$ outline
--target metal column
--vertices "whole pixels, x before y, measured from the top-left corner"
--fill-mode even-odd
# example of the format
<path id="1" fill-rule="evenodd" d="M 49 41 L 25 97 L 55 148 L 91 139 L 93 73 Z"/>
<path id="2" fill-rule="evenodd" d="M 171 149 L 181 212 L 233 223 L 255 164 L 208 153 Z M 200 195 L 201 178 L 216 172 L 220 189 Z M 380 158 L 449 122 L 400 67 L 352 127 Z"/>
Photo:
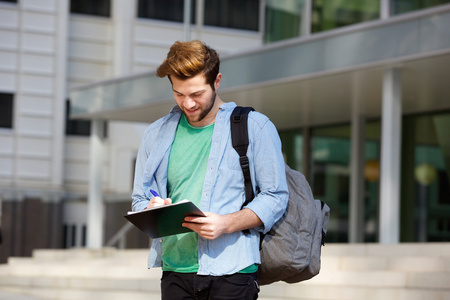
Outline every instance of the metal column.
<path id="1" fill-rule="evenodd" d="M 98 249 L 103 246 L 104 232 L 104 205 L 102 197 L 102 170 L 104 155 L 104 147 L 103 143 L 105 122 L 102 120 L 91 120 L 90 152 L 89 175 L 88 213 L 87 224 L 87 248 L 94 249 Z"/>
<path id="2" fill-rule="evenodd" d="M 391 243 L 398 243 L 400 235 L 400 170 L 401 130 L 402 110 L 401 99 L 402 95 L 401 90 L 401 77 L 400 70 L 395 68 L 385 70 L 383 81 L 382 108 L 381 167 L 380 174 L 380 208 L 379 231 L 379 242 L 384 244 Z"/>
<path id="3" fill-rule="evenodd" d="M 359 76 L 356 74 L 352 80 L 352 107 L 351 136 L 351 150 L 350 173 L 350 192 L 349 215 L 349 232 L 348 239 L 350 243 L 359 243 L 364 242 L 364 207 L 365 203 L 364 192 L 364 165 L 365 159 L 364 155 L 365 147 L 365 129 L 366 119 L 362 100 L 361 81 Z"/>
<path id="4" fill-rule="evenodd" d="M 365 125 L 366 121 L 364 117 L 359 115 L 356 111 L 353 114 L 351 128 L 351 153 L 350 176 L 350 200 L 349 223 L 349 243 L 359 243 L 364 242 L 364 169 L 364 153 L 365 131 Z"/>

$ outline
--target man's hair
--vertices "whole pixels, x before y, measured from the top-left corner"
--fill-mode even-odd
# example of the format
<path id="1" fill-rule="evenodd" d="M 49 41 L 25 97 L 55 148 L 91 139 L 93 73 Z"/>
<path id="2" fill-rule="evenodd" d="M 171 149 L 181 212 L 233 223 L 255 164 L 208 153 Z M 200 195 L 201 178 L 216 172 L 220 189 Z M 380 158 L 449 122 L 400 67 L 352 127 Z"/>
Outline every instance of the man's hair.
<path id="1" fill-rule="evenodd" d="M 220 60 L 217 51 L 211 48 L 201 41 L 195 40 L 194 41 L 184 42 L 176 41 L 171 47 L 164 61 L 157 69 L 157 76 L 162 78 L 168 76 L 170 81 L 170 76 L 174 76 L 182 80 L 194 77 L 199 74 L 203 73 L 206 78 L 206 83 L 210 85 L 214 91 L 214 83 L 219 72 Z"/>

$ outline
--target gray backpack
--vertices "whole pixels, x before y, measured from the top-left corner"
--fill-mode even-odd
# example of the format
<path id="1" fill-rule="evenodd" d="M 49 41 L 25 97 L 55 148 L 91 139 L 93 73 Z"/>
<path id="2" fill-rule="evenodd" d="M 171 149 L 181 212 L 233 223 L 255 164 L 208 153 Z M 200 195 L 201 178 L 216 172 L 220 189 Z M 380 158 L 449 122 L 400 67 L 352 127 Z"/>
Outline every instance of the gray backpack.
<path id="1" fill-rule="evenodd" d="M 324 243 L 331 209 L 323 202 L 319 200 L 314 200 L 311 189 L 304 175 L 297 171 L 293 170 L 285 164 L 287 182 L 289 190 L 289 198 L 287 207 L 283 216 L 278 220 L 267 234 L 261 236 L 261 245 L 260 249 L 261 261 L 258 271 L 258 280 L 261 286 L 278 281 L 284 281 L 288 283 L 295 283 L 312 278 L 319 273 L 321 264 L 320 258 L 321 254 L 321 247 Z M 246 191 L 246 200 L 243 207 L 254 198 L 251 181 L 248 158 L 246 154 L 249 142 L 247 124 L 248 114 L 254 108 L 237 106 L 234 110 L 230 118 L 232 143 L 240 157 L 240 161 L 244 176 Z"/>

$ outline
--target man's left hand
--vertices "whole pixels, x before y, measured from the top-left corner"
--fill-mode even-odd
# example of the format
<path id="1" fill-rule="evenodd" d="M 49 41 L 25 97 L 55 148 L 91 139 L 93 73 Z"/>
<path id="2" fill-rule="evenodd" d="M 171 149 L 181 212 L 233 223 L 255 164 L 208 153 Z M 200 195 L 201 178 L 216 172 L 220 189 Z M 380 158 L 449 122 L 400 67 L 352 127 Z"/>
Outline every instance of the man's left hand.
<path id="1" fill-rule="evenodd" d="M 198 233 L 202 237 L 210 240 L 215 239 L 221 235 L 226 232 L 227 225 L 226 221 L 226 217 L 221 215 L 209 212 L 205 212 L 206 217 L 185 217 L 185 221 L 182 225 Z"/>
<path id="2" fill-rule="evenodd" d="M 188 228 L 198 233 L 202 237 L 208 239 L 215 239 L 225 233 L 230 233 L 256 227 L 262 225 L 262 223 L 258 216 L 251 210 L 246 208 L 237 212 L 225 215 L 221 215 L 209 212 L 205 212 L 206 217 L 185 217 L 183 226 Z"/>

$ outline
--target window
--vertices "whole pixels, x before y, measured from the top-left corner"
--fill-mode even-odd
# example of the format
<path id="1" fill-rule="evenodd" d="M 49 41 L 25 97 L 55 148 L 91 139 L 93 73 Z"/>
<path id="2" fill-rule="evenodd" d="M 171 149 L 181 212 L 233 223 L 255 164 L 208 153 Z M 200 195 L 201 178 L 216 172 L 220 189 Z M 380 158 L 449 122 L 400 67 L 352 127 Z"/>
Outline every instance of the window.
<path id="1" fill-rule="evenodd" d="M 304 173 L 305 171 L 303 160 L 303 137 L 301 129 L 295 129 L 291 130 L 285 130 L 279 132 L 280 138 L 282 142 L 283 148 L 282 146 L 283 155 L 287 164 L 293 169 L 297 170 Z"/>
<path id="2" fill-rule="evenodd" d="M 339 125 L 311 128 L 311 139 L 309 180 L 315 197 L 324 201 L 333 209 L 327 234 L 327 241 L 343 243 L 348 242 L 349 223 L 350 173 L 351 151 L 351 125 Z M 367 122 L 365 130 L 364 156 L 365 164 L 364 198 L 363 203 L 364 209 L 364 242 L 376 242 L 378 234 L 378 214 L 379 196 L 378 192 L 379 182 L 379 153 L 381 124 L 378 120 Z M 370 168 L 369 172 L 365 171 Z"/>
<path id="3" fill-rule="evenodd" d="M 12 128 L 13 122 L 13 94 L 9 93 L 4 93 L 0 92 L 0 128 Z"/>
<path id="4" fill-rule="evenodd" d="M 283 1 L 275 0 L 266 0 L 265 17 L 265 42 L 268 43 L 291 38 L 301 35 L 301 25 L 303 9 L 306 0 L 287 0 Z"/>
<path id="5" fill-rule="evenodd" d="M 318 0 L 313 0 L 312 9 L 312 32 L 319 32 L 332 29 L 363 22 L 378 19 L 380 14 L 380 0 L 373 1 L 355 0 L 336 0 L 332 1 Z"/>
<path id="6" fill-rule="evenodd" d="M 257 31 L 259 30 L 259 0 L 207 0 L 205 4 L 204 25 L 230 28 Z"/>
<path id="7" fill-rule="evenodd" d="M 63 227 L 63 239 L 64 249 L 68 249 L 76 247 L 85 247 L 86 245 L 87 227 L 85 224 L 64 224 Z"/>
<path id="8" fill-rule="evenodd" d="M 66 103 L 66 135 L 85 136 L 90 136 L 91 132 L 91 122 L 88 120 L 77 120 L 71 119 L 69 118 L 70 112 L 70 100 L 67 100 Z M 108 123 L 104 121 L 104 134 L 103 138 L 106 138 L 108 133 L 107 128 L 108 130 Z"/>
<path id="9" fill-rule="evenodd" d="M 90 15 L 106 17 L 110 17 L 111 13 L 111 0 L 70 0 L 70 13 L 77 13 Z"/>
<path id="10" fill-rule="evenodd" d="M 163 0 L 165 1 L 157 0 L 138 0 L 138 18 L 145 18 L 161 20 L 177 22 L 183 22 L 184 16 L 184 0 Z M 191 23 L 194 24 L 195 22 L 195 0 L 191 0 Z"/>
<path id="11" fill-rule="evenodd" d="M 256 31 L 259 31 L 259 0 L 209 0 L 204 2 L 204 25 Z M 138 0 L 138 17 L 177 22 L 183 22 L 184 16 L 184 0 Z M 191 23 L 194 24 L 196 19 L 196 0 L 191 0 Z"/>
<path id="12" fill-rule="evenodd" d="M 401 222 L 401 242 L 450 242 L 450 236 L 450 158 L 450 150 L 448 146 L 448 132 L 450 128 L 450 112 L 443 113 L 407 116 L 403 118 L 402 159 L 401 165 L 402 169 L 401 203 L 402 207 Z"/>
<path id="13" fill-rule="evenodd" d="M 394 15 L 404 13 L 421 9 L 425 9 L 431 7 L 439 5 L 446 4 L 450 3 L 450 0 L 392 0 L 391 3 L 392 14 Z"/>
<path id="14" fill-rule="evenodd" d="M 73 120 L 69 118 L 70 112 L 70 100 L 66 101 L 66 135 L 90 136 L 91 127 L 91 123 L 90 121 L 80 120 Z"/>

